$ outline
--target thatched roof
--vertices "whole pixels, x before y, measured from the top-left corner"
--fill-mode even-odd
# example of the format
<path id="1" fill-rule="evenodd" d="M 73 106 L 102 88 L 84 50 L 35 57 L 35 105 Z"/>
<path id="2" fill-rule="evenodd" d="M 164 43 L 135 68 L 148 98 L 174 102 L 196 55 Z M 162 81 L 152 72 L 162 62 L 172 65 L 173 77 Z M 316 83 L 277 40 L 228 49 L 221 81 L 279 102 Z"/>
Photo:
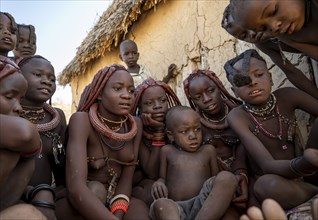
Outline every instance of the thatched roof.
<path id="1" fill-rule="evenodd" d="M 118 44 L 128 32 L 128 28 L 137 20 L 142 13 L 157 6 L 162 0 L 113 0 L 113 2 L 103 14 L 95 26 L 91 30 L 78 48 L 75 56 L 71 62 L 67 65 L 58 78 L 58 80 L 61 85 L 65 85 L 69 83 L 71 79 L 85 73 L 86 71 L 93 61 L 104 55 L 106 51 L 110 51 L 114 47 L 118 46 Z"/>

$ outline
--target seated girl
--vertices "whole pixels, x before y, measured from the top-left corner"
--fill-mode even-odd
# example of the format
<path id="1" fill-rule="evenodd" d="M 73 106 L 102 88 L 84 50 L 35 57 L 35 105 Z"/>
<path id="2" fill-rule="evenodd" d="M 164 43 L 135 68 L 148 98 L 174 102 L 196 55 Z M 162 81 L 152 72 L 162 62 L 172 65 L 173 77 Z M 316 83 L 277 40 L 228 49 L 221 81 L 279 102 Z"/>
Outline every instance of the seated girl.
<path id="1" fill-rule="evenodd" d="M 23 219 L 41 219 L 45 217 L 31 205 L 23 204 L 18 204 L 21 197 L 26 187 L 34 172 L 34 157 L 38 155 L 42 149 L 41 140 L 36 128 L 32 123 L 22 118 L 18 117 L 22 109 L 20 104 L 21 98 L 25 95 L 27 88 L 27 83 L 22 74 L 19 68 L 13 61 L 6 57 L 0 55 L 0 142 L 0 213 L 1 219 L 21 219 L 23 214 Z"/>
<path id="2" fill-rule="evenodd" d="M 248 195 L 248 190 L 247 186 L 248 182 L 248 175 L 245 157 L 244 149 L 238 137 L 229 126 L 227 120 L 227 116 L 231 109 L 242 103 L 238 100 L 230 95 L 214 72 L 207 70 L 202 70 L 196 69 L 184 81 L 184 91 L 191 107 L 199 113 L 202 125 L 203 141 L 204 144 L 211 144 L 216 148 L 218 164 L 220 170 L 226 170 L 232 172 L 237 175 L 241 191 L 237 193 L 237 198 L 232 201 L 239 207 L 243 208 L 242 212 L 246 206 Z"/>
<path id="3" fill-rule="evenodd" d="M 21 101 L 22 109 L 20 116 L 35 124 L 40 134 L 43 146 L 43 151 L 35 160 L 35 171 L 29 183 L 29 190 L 26 194 L 25 201 L 34 205 L 50 219 L 55 219 L 55 200 L 58 199 L 55 194 L 62 192 L 65 187 L 65 174 L 64 169 L 65 151 L 63 146 L 66 128 L 66 121 L 64 113 L 60 108 L 55 108 L 47 103 L 52 97 L 56 90 L 56 80 L 54 68 L 50 62 L 41 55 L 23 57 L 18 64 L 21 69 L 23 75 L 28 83 L 28 88 L 26 94 Z"/>
<path id="4" fill-rule="evenodd" d="M 273 84 L 270 73 L 267 68 L 265 60 L 258 54 L 256 50 L 248 50 L 227 62 L 224 67 L 226 71 L 228 79 L 232 86 L 234 93 L 244 101 L 242 105 L 233 109 L 228 116 L 228 121 L 230 126 L 238 135 L 245 147 L 252 172 L 251 182 L 254 186 L 254 195 L 260 203 L 267 198 L 271 198 L 277 201 L 281 205 L 283 209 L 290 209 L 308 200 L 318 193 L 318 187 L 312 184 L 303 181 L 302 177 L 313 175 L 318 169 L 318 129 L 312 129 L 303 155 L 297 158 L 295 147 L 294 136 L 296 124 L 294 110 L 299 109 L 307 112 L 315 117 L 318 117 L 318 101 L 311 96 L 297 89 L 290 87 L 280 88 L 273 92 L 270 90 Z M 316 119 L 313 128 L 317 127 L 318 119 Z"/>
<path id="5" fill-rule="evenodd" d="M 140 167 L 136 170 L 135 175 L 136 180 L 138 183 L 133 189 L 133 194 L 134 196 L 143 200 L 149 205 L 152 203 L 153 199 L 151 196 L 151 187 L 153 183 L 159 176 L 159 156 L 161 147 L 165 145 L 168 140 L 165 131 L 165 121 L 164 121 L 167 110 L 173 106 L 180 105 L 180 102 L 178 98 L 171 88 L 165 83 L 161 81 L 156 81 L 152 78 L 148 78 L 137 87 L 135 93 L 136 99 L 131 112 L 142 119 L 143 125 L 143 134 L 138 156 L 139 154 Z M 141 177 L 140 174 L 144 174 Z"/>
<path id="6" fill-rule="evenodd" d="M 137 164 L 138 152 L 142 135 L 142 123 L 140 119 L 132 116 L 130 112 L 134 102 L 134 91 L 135 89 L 132 77 L 129 73 L 123 66 L 114 64 L 98 71 L 91 82 L 84 90 L 81 96 L 77 111 L 71 116 L 69 124 L 69 136 L 67 145 L 66 162 L 66 183 L 68 191 L 68 199 L 64 199 L 61 205 L 63 209 L 57 217 L 63 219 L 103 219 L 107 220 L 114 219 L 148 219 L 148 206 L 140 200 L 131 197 L 132 183 L 134 171 Z"/>

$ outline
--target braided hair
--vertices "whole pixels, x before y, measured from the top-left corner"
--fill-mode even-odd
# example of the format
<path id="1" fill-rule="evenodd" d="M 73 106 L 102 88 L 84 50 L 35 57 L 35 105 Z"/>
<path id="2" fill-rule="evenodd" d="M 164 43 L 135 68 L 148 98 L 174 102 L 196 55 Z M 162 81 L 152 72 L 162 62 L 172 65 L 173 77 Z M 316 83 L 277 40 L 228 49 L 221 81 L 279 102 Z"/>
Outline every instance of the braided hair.
<path id="1" fill-rule="evenodd" d="M 10 59 L 4 56 L 0 55 L 0 80 L 1 80 L 9 75 L 16 73 L 21 73 L 21 71 L 19 67 L 18 67 L 16 63 L 15 63 Z"/>
<path id="2" fill-rule="evenodd" d="M 204 70 L 196 69 L 183 81 L 184 91 L 187 99 L 192 109 L 197 110 L 198 110 L 197 107 L 193 101 L 190 96 L 189 87 L 192 80 L 197 77 L 204 76 L 205 76 L 214 82 L 220 91 L 221 97 L 223 102 L 227 104 L 230 109 L 231 109 L 236 106 L 241 104 L 241 100 L 237 99 L 231 95 L 229 93 L 226 89 L 223 84 L 214 72 L 210 70 Z"/>
<path id="3" fill-rule="evenodd" d="M 37 59 L 36 58 L 45 60 L 50 63 L 51 63 L 50 61 L 43 57 L 39 55 L 30 55 L 32 56 L 27 56 L 18 61 L 18 66 L 21 68 L 31 60 L 33 59 Z"/>
<path id="4" fill-rule="evenodd" d="M 0 14 L 2 14 L 8 17 L 11 22 L 11 28 L 10 26 L 11 30 L 10 31 L 12 34 L 16 34 L 17 30 L 17 23 L 16 23 L 14 18 L 10 13 L 6 12 L 0 12 Z"/>
<path id="5" fill-rule="evenodd" d="M 141 101 L 143 94 L 145 91 L 147 89 L 151 87 L 157 86 L 162 87 L 165 91 L 168 102 L 168 108 L 172 108 L 170 107 L 181 105 L 181 104 L 178 98 L 175 93 L 168 84 L 167 84 L 162 81 L 157 80 L 157 81 L 150 77 L 145 80 L 139 85 L 137 87 L 135 91 L 135 102 L 131 111 L 132 114 L 138 116 L 140 115 Z"/>
<path id="6" fill-rule="evenodd" d="M 19 33 L 21 28 L 25 28 L 29 29 L 29 41 L 28 43 L 30 44 L 34 42 L 34 44 L 36 44 L 36 40 L 35 27 L 32 25 L 21 24 L 17 24 L 17 38 L 19 38 Z M 19 41 L 18 39 L 16 46 L 17 49 L 19 45 Z"/>
<path id="7" fill-rule="evenodd" d="M 248 73 L 250 60 L 252 56 L 253 57 L 259 60 L 264 62 L 266 65 L 266 62 L 263 57 L 260 56 L 258 52 L 254 49 L 250 49 L 245 51 L 236 57 L 230 60 L 225 63 L 224 68 L 225 69 L 227 78 L 229 82 L 237 87 L 239 87 L 247 85 L 251 83 L 251 79 Z M 233 66 L 241 59 L 243 59 L 242 70 L 242 74 L 239 74 L 236 69 L 235 70 Z"/>
<path id="8" fill-rule="evenodd" d="M 226 30 L 227 30 L 229 23 L 228 25 L 228 21 L 230 14 L 230 6 L 228 6 L 230 5 L 226 6 L 225 10 L 224 8 L 223 17 L 221 23 L 221 27 L 225 29 Z"/>
<path id="9" fill-rule="evenodd" d="M 126 68 L 124 66 L 117 64 L 112 64 L 114 65 L 107 66 L 99 70 L 95 75 L 91 83 L 86 86 L 82 94 L 81 95 L 77 111 L 87 111 L 93 104 L 97 102 L 97 99 L 99 95 L 105 86 L 112 74 L 118 70 L 123 70 L 128 72 Z"/>

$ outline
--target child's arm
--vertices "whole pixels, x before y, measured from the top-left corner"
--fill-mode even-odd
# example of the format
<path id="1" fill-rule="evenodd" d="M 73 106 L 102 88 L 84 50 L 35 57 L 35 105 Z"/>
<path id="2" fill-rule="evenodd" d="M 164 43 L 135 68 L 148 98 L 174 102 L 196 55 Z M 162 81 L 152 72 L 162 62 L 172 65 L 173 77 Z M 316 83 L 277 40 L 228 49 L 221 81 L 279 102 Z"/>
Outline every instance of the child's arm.
<path id="1" fill-rule="evenodd" d="M 286 59 L 284 64 L 284 61 L 280 53 L 278 46 L 273 44 L 272 42 L 270 47 L 268 43 L 261 43 L 255 45 L 263 52 L 268 55 L 271 59 L 285 74 L 288 80 L 295 86 L 299 89 L 311 95 L 317 99 L 318 99 L 318 89 L 314 84 L 314 83 L 307 78 L 302 71 L 295 67 L 290 61 Z M 318 47 L 317 50 L 318 52 Z"/>
<path id="2" fill-rule="evenodd" d="M 210 155 L 210 164 L 211 176 L 216 176 L 218 174 L 219 170 L 217 160 L 217 155 L 215 147 L 212 145 L 206 145 L 208 150 L 207 154 Z"/>
<path id="3" fill-rule="evenodd" d="M 242 113 L 242 109 L 235 108 L 231 110 L 231 111 L 228 115 L 228 121 L 230 126 L 238 135 L 241 141 L 244 145 L 247 151 L 258 165 L 264 174 L 275 174 L 283 176 L 289 178 L 295 178 L 300 176 L 295 174 L 291 169 L 289 160 L 275 160 L 259 139 L 249 130 L 245 116 Z"/>
<path id="4" fill-rule="evenodd" d="M 247 163 L 245 149 L 241 142 L 237 147 L 236 145 L 235 154 L 235 158 L 233 162 L 232 169 L 233 173 L 235 174 L 239 184 L 239 186 L 236 193 L 236 197 L 233 200 L 236 206 L 244 208 L 246 207 L 248 199 L 248 185 L 249 179 L 247 169 Z"/>
<path id="5" fill-rule="evenodd" d="M 300 51 L 311 58 L 317 61 L 318 63 L 318 46 L 315 44 L 304 43 L 298 42 L 292 40 L 287 36 L 283 36 L 279 37 L 281 41 L 294 48 Z"/>
<path id="6" fill-rule="evenodd" d="M 175 77 L 176 75 L 175 73 L 174 75 L 175 68 L 176 70 L 176 65 L 174 64 L 170 64 L 168 68 L 168 72 L 166 76 L 164 77 L 162 81 L 167 84 L 170 80 L 171 79 Z"/>
<path id="7" fill-rule="evenodd" d="M 6 149 L 12 151 L 18 152 L 22 152 L 26 155 L 35 153 L 39 153 L 41 146 L 41 141 L 40 136 L 35 125 L 31 123 L 27 120 L 19 117 L 0 114 L 0 149 Z"/>
<path id="8" fill-rule="evenodd" d="M 166 177 L 167 171 L 167 162 L 168 164 L 167 158 L 167 154 L 169 151 L 169 145 L 162 147 L 160 154 L 160 178 L 153 184 L 151 192 L 154 199 L 164 198 L 168 198 L 168 190 L 165 184 Z"/>

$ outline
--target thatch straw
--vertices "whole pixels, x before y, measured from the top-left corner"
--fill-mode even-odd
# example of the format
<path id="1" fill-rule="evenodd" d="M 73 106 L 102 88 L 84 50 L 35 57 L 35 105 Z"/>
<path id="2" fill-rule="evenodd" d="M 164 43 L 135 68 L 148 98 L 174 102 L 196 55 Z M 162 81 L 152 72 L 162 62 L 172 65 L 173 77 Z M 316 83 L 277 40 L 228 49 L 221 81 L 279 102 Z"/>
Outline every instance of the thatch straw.
<path id="1" fill-rule="evenodd" d="M 67 65 L 58 78 L 59 83 L 62 85 L 68 84 L 73 78 L 86 73 L 86 72 L 95 60 L 104 55 L 106 51 L 110 51 L 112 48 L 117 47 L 119 43 L 126 35 L 130 26 L 136 21 L 141 14 L 148 10 L 153 8 L 163 0 L 113 0 L 113 2 L 103 14 L 97 23 L 91 30 L 78 48 L 75 56 L 71 62 Z"/>

